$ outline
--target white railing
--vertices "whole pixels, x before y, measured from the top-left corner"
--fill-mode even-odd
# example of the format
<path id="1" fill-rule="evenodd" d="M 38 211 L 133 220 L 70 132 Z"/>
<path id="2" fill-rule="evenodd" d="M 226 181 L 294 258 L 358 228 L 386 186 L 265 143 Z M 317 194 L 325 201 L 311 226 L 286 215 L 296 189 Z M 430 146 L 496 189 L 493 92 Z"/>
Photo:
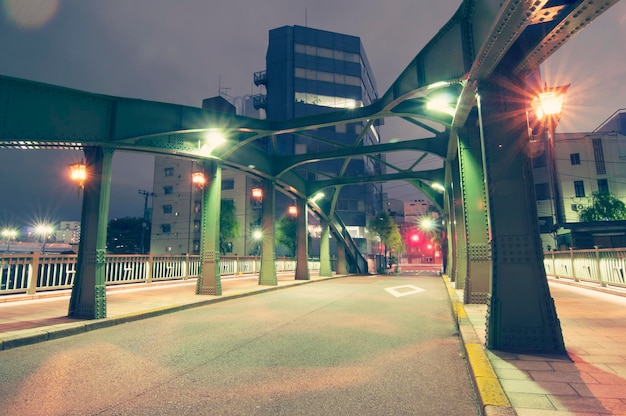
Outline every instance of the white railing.
<path id="1" fill-rule="evenodd" d="M 72 288 L 74 281 L 77 257 L 75 254 L 48 254 L 30 253 L 28 254 L 0 254 L 0 295 L 15 294 L 34 294 L 38 292 Z M 106 255 L 106 285 L 117 285 L 133 283 L 149 283 L 153 281 L 180 280 L 198 277 L 200 269 L 200 255 Z M 220 276 L 229 276 L 258 273 L 260 269 L 260 257 L 220 256 Z M 281 258 L 276 260 L 276 272 L 296 271 L 296 259 Z M 319 270 L 319 261 L 310 260 L 309 265 L 310 270 Z"/>
<path id="2" fill-rule="evenodd" d="M 548 276 L 553 276 L 557 278 L 570 278 L 577 282 L 581 281 L 597 283 L 602 286 L 613 286 L 626 288 L 626 249 L 599 249 L 597 246 L 595 249 L 583 250 L 556 251 L 544 253 L 544 267 Z"/>

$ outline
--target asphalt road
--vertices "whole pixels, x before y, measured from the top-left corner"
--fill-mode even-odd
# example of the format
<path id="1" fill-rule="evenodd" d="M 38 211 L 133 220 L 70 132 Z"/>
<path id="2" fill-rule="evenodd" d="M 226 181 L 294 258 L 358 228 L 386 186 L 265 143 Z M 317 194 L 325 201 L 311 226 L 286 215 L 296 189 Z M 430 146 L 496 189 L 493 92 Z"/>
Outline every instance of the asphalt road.
<path id="1" fill-rule="evenodd" d="M 449 298 L 442 278 L 421 273 L 384 277 L 371 276 L 343 278 L 264 293 L 98 330 L 78 335 L 0 352 L 0 415 L 369 415 L 479 415 L 479 410 L 452 315 Z"/>

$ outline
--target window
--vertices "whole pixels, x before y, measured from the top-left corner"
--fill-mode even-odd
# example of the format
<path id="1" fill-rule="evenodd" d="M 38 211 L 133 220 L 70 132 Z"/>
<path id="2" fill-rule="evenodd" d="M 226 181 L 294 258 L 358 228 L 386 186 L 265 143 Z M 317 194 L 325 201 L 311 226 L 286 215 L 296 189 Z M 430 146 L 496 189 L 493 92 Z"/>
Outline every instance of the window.
<path id="1" fill-rule="evenodd" d="M 194 220 L 193 225 L 193 230 L 194 232 L 198 232 L 200 231 L 200 227 L 201 223 L 199 220 Z"/>
<path id="2" fill-rule="evenodd" d="M 593 139 L 592 141 L 593 147 L 596 166 L 596 174 L 601 175 L 606 174 L 606 169 L 603 151 L 602 143 L 601 139 Z"/>
<path id="3" fill-rule="evenodd" d="M 163 224 L 162 223 L 161 228 L 162 233 L 170 233 L 171 231 L 171 225 L 169 224 Z"/>
<path id="4" fill-rule="evenodd" d="M 230 190 L 234 189 L 234 179 L 223 179 L 222 182 L 222 190 Z"/>
<path id="5" fill-rule="evenodd" d="M 580 165 L 580 154 L 578 153 L 571 153 L 570 156 L 571 165 Z"/>
<path id="6" fill-rule="evenodd" d="M 194 212 L 197 213 L 201 212 L 201 201 L 194 201 Z"/>
<path id="7" fill-rule="evenodd" d="M 549 233 L 553 231 L 553 218 L 550 216 L 546 216 L 542 217 L 538 217 L 538 222 L 540 233 Z"/>
<path id="8" fill-rule="evenodd" d="M 169 167 L 164 169 L 164 176 L 169 177 L 174 175 L 174 169 L 173 167 Z"/>
<path id="9" fill-rule="evenodd" d="M 585 197 L 584 182 L 582 181 L 574 181 L 574 185 L 575 195 L 577 197 Z"/>
<path id="10" fill-rule="evenodd" d="M 171 214 L 173 211 L 172 205 L 163 205 L 163 213 L 166 214 Z"/>
<path id="11" fill-rule="evenodd" d="M 608 179 L 599 179 L 597 180 L 598 188 L 598 192 L 603 193 L 609 193 Z"/>
<path id="12" fill-rule="evenodd" d="M 173 187 L 171 186 L 165 186 L 164 188 L 163 186 L 163 191 L 164 195 L 168 195 L 173 194 Z"/>
<path id="13" fill-rule="evenodd" d="M 535 184 L 535 190 L 536 200 L 538 201 L 551 199 L 548 183 L 538 183 L 540 184 Z"/>

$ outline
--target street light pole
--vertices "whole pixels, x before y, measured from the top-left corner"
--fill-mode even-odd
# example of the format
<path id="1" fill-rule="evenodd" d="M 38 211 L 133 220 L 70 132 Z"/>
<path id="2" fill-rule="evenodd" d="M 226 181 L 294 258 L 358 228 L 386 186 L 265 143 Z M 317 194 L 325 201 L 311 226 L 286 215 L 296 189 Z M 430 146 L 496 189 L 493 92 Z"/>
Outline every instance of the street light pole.
<path id="1" fill-rule="evenodd" d="M 141 236 L 141 254 L 145 254 L 145 232 L 147 227 L 148 221 L 148 198 L 157 196 L 155 193 L 139 189 L 138 193 L 144 196 L 144 207 L 142 227 Z"/>

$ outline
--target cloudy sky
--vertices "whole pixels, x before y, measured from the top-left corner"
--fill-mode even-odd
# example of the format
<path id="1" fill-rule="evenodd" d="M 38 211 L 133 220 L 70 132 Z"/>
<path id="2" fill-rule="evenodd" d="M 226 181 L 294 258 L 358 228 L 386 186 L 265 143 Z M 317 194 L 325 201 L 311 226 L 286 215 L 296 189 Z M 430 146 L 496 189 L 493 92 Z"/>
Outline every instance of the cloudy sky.
<path id="1" fill-rule="evenodd" d="M 304 25 L 361 37 L 378 85 L 379 93 L 384 93 L 410 61 L 453 14 L 460 4 L 460 0 L 417 1 L 412 0 L 178 0 L 0 0 L 0 74 L 74 88 L 91 92 L 194 106 L 200 106 L 202 99 L 218 95 L 221 90 L 232 97 L 258 92 L 252 81 L 254 71 L 264 70 L 269 29 L 285 25 Z M 568 110 L 561 122 L 560 131 L 590 131 L 616 110 L 626 106 L 626 2 L 620 2 L 599 18 L 552 57 L 541 69 L 549 85 L 571 83 Z M 12 221 L 33 221 L 45 218 L 57 220 L 79 220 L 81 199 L 65 178 L 67 164 L 79 160 L 82 154 L 63 151 L 32 151 L 0 150 L 0 226 Z M 151 156 L 132 153 L 119 153 L 114 156 L 111 216 L 141 216 L 144 201 L 138 189 L 152 190 L 153 160 Z M 393 186 L 388 190 L 397 197 L 409 200 L 414 196 L 406 188 Z M 391 123 L 381 131 L 388 140 L 395 134 Z"/>

